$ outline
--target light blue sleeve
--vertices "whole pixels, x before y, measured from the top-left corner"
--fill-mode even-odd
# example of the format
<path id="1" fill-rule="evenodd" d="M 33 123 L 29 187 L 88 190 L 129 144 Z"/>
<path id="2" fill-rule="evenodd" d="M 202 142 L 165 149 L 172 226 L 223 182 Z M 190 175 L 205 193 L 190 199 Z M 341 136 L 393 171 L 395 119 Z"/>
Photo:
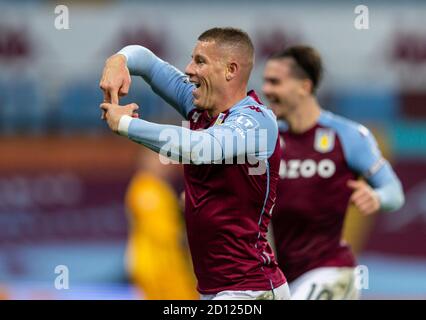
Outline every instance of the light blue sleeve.
<path id="1" fill-rule="evenodd" d="M 189 112 L 194 108 L 192 92 L 194 85 L 189 82 L 187 76 L 173 66 L 159 58 L 147 48 L 137 45 L 131 45 L 123 48 L 117 53 L 125 55 L 127 59 L 127 65 L 131 75 L 141 76 L 151 87 L 155 93 L 162 97 L 165 101 L 171 105 L 186 119 Z"/>
<path id="2" fill-rule="evenodd" d="M 278 132 L 278 127 L 276 117 L 271 110 L 258 107 L 257 110 L 251 109 L 251 106 L 240 106 L 235 110 L 231 111 L 227 119 L 223 124 L 211 127 L 206 131 L 214 132 L 217 139 L 222 139 L 222 145 L 229 148 L 223 151 L 225 159 L 237 156 L 247 155 L 262 160 L 268 159 L 273 153 L 277 142 Z M 229 143 L 231 136 L 233 140 L 232 144 Z M 232 150 L 228 147 L 232 145 Z"/>
<path id="3" fill-rule="evenodd" d="M 278 133 L 277 124 L 271 111 L 265 109 L 263 113 L 255 114 L 241 108 L 230 113 L 228 117 L 222 125 L 218 123 L 206 130 L 192 130 L 178 126 L 157 124 L 138 119 L 130 119 L 126 134 L 130 139 L 168 157 L 173 160 L 185 163 L 202 164 L 209 164 L 224 161 L 228 163 L 236 157 L 242 157 L 241 162 L 248 156 L 253 160 L 262 161 L 270 157 L 275 149 Z"/>
<path id="4" fill-rule="evenodd" d="M 367 128 L 359 124 L 349 121 L 344 121 L 337 126 L 340 139 L 341 139 L 346 160 L 350 168 L 359 175 L 365 178 L 378 194 L 380 201 L 382 211 L 395 211 L 402 207 L 405 201 L 404 194 L 401 183 L 388 161 L 384 159 L 379 149 L 375 138 Z"/>

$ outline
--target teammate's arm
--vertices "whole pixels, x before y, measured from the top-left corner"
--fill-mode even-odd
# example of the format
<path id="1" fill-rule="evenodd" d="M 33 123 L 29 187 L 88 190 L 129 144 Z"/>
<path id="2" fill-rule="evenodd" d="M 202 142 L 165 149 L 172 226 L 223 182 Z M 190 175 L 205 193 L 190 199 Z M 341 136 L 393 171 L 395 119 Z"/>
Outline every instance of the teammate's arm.
<path id="1" fill-rule="evenodd" d="M 158 57 L 148 49 L 144 47 L 136 45 L 132 45 L 123 48 L 115 55 L 109 58 L 106 63 L 100 85 L 103 90 L 110 96 L 121 96 L 127 94 L 131 81 L 130 75 L 135 75 L 140 76 L 152 87 L 153 91 L 159 95 L 167 102 L 173 106 L 182 116 L 186 118 L 190 110 L 194 108 L 192 101 L 192 91 L 194 87 L 183 73 Z M 107 100 L 107 102 L 118 104 L 117 100 Z"/>
<path id="2" fill-rule="evenodd" d="M 358 130 L 352 138 L 348 152 L 347 159 L 350 167 L 367 181 L 368 185 L 362 181 L 349 181 L 348 186 L 354 189 L 351 199 L 363 213 L 370 214 L 379 209 L 383 211 L 394 211 L 399 209 L 404 203 L 404 195 L 401 183 L 388 161 L 384 159 L 371 132 L 363 126 L 359 126 Z M 377 210 L 370 210 L 374 205 L 374 197 L 376 197 L 378 204 Z"/>

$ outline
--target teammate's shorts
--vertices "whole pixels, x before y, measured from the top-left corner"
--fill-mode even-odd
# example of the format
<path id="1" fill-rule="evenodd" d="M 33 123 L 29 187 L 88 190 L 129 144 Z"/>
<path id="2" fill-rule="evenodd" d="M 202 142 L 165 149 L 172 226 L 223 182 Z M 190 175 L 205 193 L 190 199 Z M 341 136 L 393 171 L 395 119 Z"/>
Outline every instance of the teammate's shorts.
<path id="1" fill-rule="evenodd" d="M 312 269 L 294 280 L 289 284 L 291 293 L 291 300 L 359 300 L 360 292 L 356 285 L 356 281 L 355 268 L 351 267 L 322 267 L 320 268 Z"/>
<path id="2" fill-rule="evenodd" d="M 279 287 L 272 290 L 264 291 L 254 291 L 250 290 L 240 291 L 223 291 L 216 294 L 201 295 L 201 300 L 290 300 L 290 293 L 288 284 L 285 283 Z"/>

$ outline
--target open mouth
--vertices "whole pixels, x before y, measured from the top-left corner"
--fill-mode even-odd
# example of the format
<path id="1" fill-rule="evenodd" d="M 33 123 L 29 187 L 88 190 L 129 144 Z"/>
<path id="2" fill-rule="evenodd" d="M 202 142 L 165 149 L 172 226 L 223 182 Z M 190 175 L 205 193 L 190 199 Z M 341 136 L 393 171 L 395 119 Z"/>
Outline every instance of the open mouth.
<path id="1" fill-rule="evenodd" d="M 199 82 L 192 80 L 189 81 L 194 85 L 194 90 L 193 88 L 192 93 L 195 99 L 199 98 L 200 94 L 199 90 L 201 86 L 201 82 L 200 84 Z"/>
<path id="2" fill-rule="evenodd" d="M 271 104 L 278 104 L 280 102 L 279 99 L 279 98 L 272 96 L 267 96 L 268 102 Z"/>
<path id="3" fill-rule="evenodd" d="M 269 106 L 272 108 L 277 107 L 279 104 L 279 100 L 277 99 L 268 99 Z"/>
<path id="4" fill-rule="evenodd" d="M 194 84 L 194 85 L 196 89 L 200 88 L 201 84 L 198 82 L 194 80 L 190 80 L 191 83 Z"/>

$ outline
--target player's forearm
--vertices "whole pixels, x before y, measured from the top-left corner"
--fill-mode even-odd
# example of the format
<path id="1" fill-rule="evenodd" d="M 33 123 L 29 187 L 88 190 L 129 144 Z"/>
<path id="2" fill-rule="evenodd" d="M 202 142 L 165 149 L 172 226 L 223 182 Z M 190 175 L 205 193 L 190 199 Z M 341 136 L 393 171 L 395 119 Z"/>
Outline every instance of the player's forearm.
<path id="1" fill-rule="evenodd" d="M 154 66 L 158 63 L 163 62 L 163 61 L 147 48 L 137 45 L 129 45 L 120 50 L 117 54 L 121 54 L 125 56 L 127 61 L 127 66 L 131 75 L 135 75 L 139 76 L 146 77 L 148 80 L 152 78 L 152 74 L 154 70 Z"/>
<path id="2" fill-rule="evenodd" d="M 192 95 L 193 85 L 187 81 L 187 77 L 180 71 L 173 66 L 158 57 L 148 49 L 144 47 L 136 45 L 132 45 L 124 48 L 117 53 L 122 54 L 127 57 L 127 66 L 131 74 L 141 76 L 151 87 L 155 93 L 162 97 L 165 101 L 173 106 L 182 116 L 186 118 L 190 110 L 193 110 L 192 99 Z"/>
<path id="3" fill-rule="evenodd" d="M 243 128 L 248 125 L 246 121 L 257 121 L 253 118 L 248 118 L 240 114 L 236 114 L 228 119 L 227 123 L 223 125 L 217 125 L 204 130 L 192 130 L 177 126 L 156 124 L 139 119 L 135 119 L 128 116 L 124 116 L 120 119 L 118 130 L 121 135 L 127 136 L 132 140 L 144 145 L 153 150 L 164 155 L 171 154 L 173 160 L 189 163 L 200 164 L 209 164 L 223 160 L 229 160 L 233 161 L 236 156 L 240 162 L 248 160 L 251 164 L 255 164 L 260 160 L 264 160 L 270 157 L 274 150 L 276 145 L 278 131 L 276 125 L 276 121 L 268 121 L 273 125 L 267 126 L 262 130 L 258 129 L 247 130 Z M 263 118 L 258 121 L 265 121 Z"/>
<path id="4" fill-rule="evenodd" d="M 375 190 L 379 197 L 382 211 L 394 211 L 400 209 L 403 205 L 405 201 L 404 193 L 400 184 L 394 182 L 382 187 Z"/>
<path id="5" fill-rule="evenodd" d="M 380 209 L 383 211 L 394 211 L 399 209 L 404 205 L 405 199 L 403 189 L 400 181 L 388 163 L 383 167 L 376 178 L 375 187 L 374 189 L 378 196 L 380 200 Z"/>
<path id="6" fill-rule="evenodd" d="M 118 131 L 120 135 L 126 136 L 132 140 L 145 146 L 156 152 L 168 157 L 176 161 L 187 163 L 202 164 L 206 164 L 221 160 L 223 156 L 223 152 L 222 147 L 214 137 L 205 131 L 194 131 L 186 128 L 170 125 L 157 124 L 140 119 L 135 119 L 128 116 L 124 116 L 120 119 Z"/>

